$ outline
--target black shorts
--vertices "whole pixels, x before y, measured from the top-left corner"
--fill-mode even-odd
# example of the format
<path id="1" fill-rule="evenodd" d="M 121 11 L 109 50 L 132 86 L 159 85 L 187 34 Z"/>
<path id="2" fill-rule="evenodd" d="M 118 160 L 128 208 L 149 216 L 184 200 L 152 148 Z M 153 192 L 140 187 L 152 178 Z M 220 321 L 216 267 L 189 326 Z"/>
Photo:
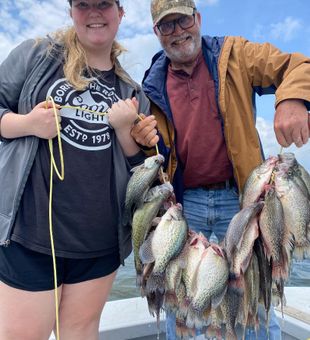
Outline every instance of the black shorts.
<path id="1" fill-rule="evenodd" d="M 12 287 L 28 291 L 42 291 L 54 289 L 54 276 L 52 256 L 33 251 L 24 247 L 20 244 L 12 241 L 8 247 L 0 246 L 0 281 Z M 76 259 L 56 257 L 57 275 L 57 286 L 64 284 L 72 284 L 103 277 L 112 273 L 120 266 L 119 254 L 115 253 L 99 257 L 83 259 Z"/>

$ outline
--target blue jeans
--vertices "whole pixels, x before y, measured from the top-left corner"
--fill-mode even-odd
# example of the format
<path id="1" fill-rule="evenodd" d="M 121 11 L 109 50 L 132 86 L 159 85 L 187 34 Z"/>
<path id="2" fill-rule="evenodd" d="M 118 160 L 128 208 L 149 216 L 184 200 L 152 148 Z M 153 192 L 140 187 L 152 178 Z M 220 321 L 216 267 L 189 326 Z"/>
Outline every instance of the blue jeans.
<path id="1" fill-rule="evenodd" d="M 310 259 L 306 259 L 302 261 L 297 261 L 293 259 L 291 265 L 290 276 L 287 282 L 286 283 L 287 286 L 298 286 L 309 287 L 310 285 Z"/>
<path id="2" fill-rule="evenodd" d="M 217 190 L 207 190 L 199 188 L 195 189 L 186 190 L 184 194 L 184 213 L 189 224 L 189 228 L 197 232 L 201 232 L 209 239 L 216 239 L 220 242 L 224 237 L 228 226 L 233 216 L 240 210 L 239 203 L 239 196 L 235 188 L 229 188 Z M 265 317 L 263 312 L 264 308 L 260 305 L 259 312 L 260 327 L 257 336 L 254 330 L 250 328 L 246 330 L 246 340 L 250 340 L 254 339 L 263 340 L 267 339 L 274 340 L 281 340 L 281 332 L 279 324 L 273 309 L 271 306 L 269 321 L 269 338 L 265 326 Z M 176 322 L 174 314 L 166 313 L 166 340 L 173 340 L 177 339 L 176 332 Z"/>

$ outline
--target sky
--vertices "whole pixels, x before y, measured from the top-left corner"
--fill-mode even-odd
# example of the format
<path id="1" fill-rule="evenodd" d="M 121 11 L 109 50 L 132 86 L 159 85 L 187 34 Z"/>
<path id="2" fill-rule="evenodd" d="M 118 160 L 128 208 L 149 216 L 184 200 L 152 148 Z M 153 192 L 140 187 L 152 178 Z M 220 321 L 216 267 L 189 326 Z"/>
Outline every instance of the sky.
<path id="1" fill-rule="evenodd" d="M 270 42 L 285 52 L 300 52 L 310 57 L 310 7 L 309 0 L 270 0 L 266 1 L 238 0 L 197 0 L 196 5 L 202 16 L 202 33 L 216 36 L 235 35 L 242 36 L 254 42 Z M 66 0 L 1 0 L 0 13 L 0 63 L 6 58 L 12 48 L 27 38 L 41 37 L 60 28 L 70 26 L 69 6 Z M 145 70 L 149 67 L 152 56 L 161 48 L 153 32 L 150 11 L 150 0 L 121 0 L 125 10 L 125 16 L 122 21 L 117 39 L 129 50 L 121 59 L 123 66 L 137 82 L 141 81 Z M 273 131 L 274 95 L 257 97 L 257 126 L 262 142 L 266 156 L 275 155 L 280 152 L 280 146 L 277 142 Z M 310 172 L 310 142 L 299 149 L 293 146 L 283 150 L 287 152 L 294 152 L 297 159 Z"/>

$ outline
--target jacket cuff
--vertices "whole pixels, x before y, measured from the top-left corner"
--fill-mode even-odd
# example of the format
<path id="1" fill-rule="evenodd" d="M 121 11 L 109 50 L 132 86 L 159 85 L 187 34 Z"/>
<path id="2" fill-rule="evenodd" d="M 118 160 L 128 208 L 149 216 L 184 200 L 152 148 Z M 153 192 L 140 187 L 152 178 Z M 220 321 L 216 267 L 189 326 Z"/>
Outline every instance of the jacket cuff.
<path id="1" fill-rule="evenodd" d="M 140 150 L 137 154 L 133 155 L 134 156 L 127 157 L 127 159 L 131 167 L 134 167 L 139 165 L 143 163 L 146 157 L 144 152 Z"/>
<path id="2" fill-rule="evenodd" d="M 12 111 L 9 110 L 7 109 L 1 109 L 0 112 L 0 121 L 4 115 Z M 3 137 L 0 135 L 0 142 L 3 142 L 11 140 L 12 139 L 7 139 Z"/>

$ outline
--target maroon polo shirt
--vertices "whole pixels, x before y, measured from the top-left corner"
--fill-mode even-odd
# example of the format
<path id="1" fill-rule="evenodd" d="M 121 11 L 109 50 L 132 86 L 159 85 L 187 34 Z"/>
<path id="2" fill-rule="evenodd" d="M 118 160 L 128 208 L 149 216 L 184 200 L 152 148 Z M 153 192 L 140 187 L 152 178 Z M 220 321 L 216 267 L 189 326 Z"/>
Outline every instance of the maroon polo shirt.
<path id="1" fill-rule="evenodd" d="M 192 74 L 188 74 L 181 70 L 174 70 L 169 65 L 167 80 L 167 89 L 175 127 L 177 134 L 177 148 L 180 159 L 184 168 L 184 184 L 185 188 L 192 188 L 201 187 L 213 183 L 225 181 L 233 176 L 233 172 L 231 164 L 228 157 L 215 95 L 215 86 L 203 57 L 202 52 L 197 58 Z"/>

